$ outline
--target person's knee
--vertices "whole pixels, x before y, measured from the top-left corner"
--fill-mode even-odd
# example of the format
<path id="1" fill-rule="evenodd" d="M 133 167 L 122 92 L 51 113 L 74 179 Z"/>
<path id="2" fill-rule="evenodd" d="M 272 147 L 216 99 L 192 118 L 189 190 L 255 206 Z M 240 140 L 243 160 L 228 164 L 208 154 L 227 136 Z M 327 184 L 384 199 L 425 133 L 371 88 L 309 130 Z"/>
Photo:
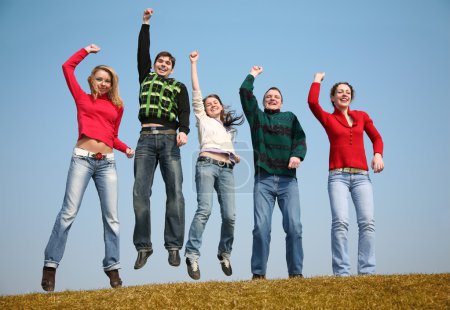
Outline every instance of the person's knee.
<path id="1" fill-rule="evenodd" d="M 235 224 L 235 216 L 233 215 L 229 215 L 231 216 L 226 216 L 222 217 L 222 222 L 227 225 L 230 226 L 234 226 Z"/>
<path id="2" fill-rule="evenodd" d="M 332 224 L 332 229 L 335 230 L 343 230 L 347 231 L 349 225 L 348 220 L 340 218 L 335 218 L 337 219 L 333 219 Z"/>
<path id="3" fill-rule="evenodd" d="M 370 232 L 374 232 L 375 230 L 375 222 L 373 219 L 369 219 L 369 220 L 360 221 L 358 222 L 358 226 L 360 231 Z"/>

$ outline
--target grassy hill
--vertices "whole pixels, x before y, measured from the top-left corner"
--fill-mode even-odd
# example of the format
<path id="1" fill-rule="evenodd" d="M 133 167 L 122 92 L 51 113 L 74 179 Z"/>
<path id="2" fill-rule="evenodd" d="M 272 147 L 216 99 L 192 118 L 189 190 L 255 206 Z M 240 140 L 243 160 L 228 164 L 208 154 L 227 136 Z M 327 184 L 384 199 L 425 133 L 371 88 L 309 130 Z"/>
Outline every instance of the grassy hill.
<path id="1" fill-rule="evenodd" d="M 395 275 L 357 276 L 344 278 L 328 277 L 317 277 L 301 279 L 245 281 L 231 282 L 196 282 L 133 286 L 116 289 L 107 289 L 91 291 L 69 291 L 57 293 L 36 293 L 32 294 L 0 297 L 0 309 L 446 309 L 450 309 L 450 274 L 414 274 L 412 275 Z"/>

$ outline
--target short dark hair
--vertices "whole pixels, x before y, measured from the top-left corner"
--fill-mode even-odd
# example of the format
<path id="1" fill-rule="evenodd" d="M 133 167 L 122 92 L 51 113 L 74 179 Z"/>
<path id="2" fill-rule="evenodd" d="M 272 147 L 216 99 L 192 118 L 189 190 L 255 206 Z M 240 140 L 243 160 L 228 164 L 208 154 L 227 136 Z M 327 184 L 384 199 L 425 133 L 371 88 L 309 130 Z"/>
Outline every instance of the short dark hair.
<path id="1" fill-rule="evenodd" d="M 336 90 L 338 86 L 343 84 L 348 86 L 350 88 L 351 92 L 351 101 L 353 101 L 354 97 L 354 90 L 352 86 L 352 85 L 347 82 L 338 82 L 333 85 L 330 91 L 330 98 L 335 95 Z M 332 100 L 332 104 L 334 105 L 334 103 Z"/>
<path id="2" fill-rule="evenodd" d="M 263 103 L 264 105 L 264 100 L 266 95 L 270 90 L 274 90 L 278 91 L 281 97 L 281 101 L 283 104 L 283 96 L 279 88 L 275 87 L 271 87 L 264 93 L 263 98 Z"/>
<path id="3" fill-rule="evenodd" d="M 161 57 L 169 57 L 171 62 L 172 62 L 172 70 L 175 67 L 176 59 L 170 52 L 166 51 L 162 51 L 156 55 L 155 62 Z"/>

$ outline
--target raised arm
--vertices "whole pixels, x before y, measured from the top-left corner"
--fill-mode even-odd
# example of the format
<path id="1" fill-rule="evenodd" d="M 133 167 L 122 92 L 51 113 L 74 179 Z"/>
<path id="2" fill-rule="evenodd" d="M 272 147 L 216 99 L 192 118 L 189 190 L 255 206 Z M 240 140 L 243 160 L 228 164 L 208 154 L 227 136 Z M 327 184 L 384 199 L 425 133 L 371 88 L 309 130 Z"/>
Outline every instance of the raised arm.
<path id="1" fill-rule="evenodd" d="M 319 103 L 319 98 L 321 83 L 325 77 L 325 73 L 323 72 L 318 72 L 314 75 L 314 79 L 309 92 L 308 99 L 308 103 L 311 110 L 314 115 L 319 121 L 323 126 L 326 126 L 327 120 L 329 113 L 325 112 L 321 107 Z"/>
<path id="2" fill-rule="evenodd" d="M 189 57 L 191 64 L 191 71 L 192 93 L 192 103 L 194 114 L 199 121 L 201 118 L 207 117 L 203 103 L 202 96 L 200 88 L 198 79 L 197 66 L 197 62 L 200 54 L 196 51 L 190 53 Z"/>
<path id="3" fill-rule="evenodd" d="M 149 52 L 150 50 L 150 31 L 149 29 L 150 19 L 154 12 L 152 8 L 144 9 L 143 17 L 143 21 L 139 35 L 138 42 L 138 48 L 137 59 L 139 78 L 139 82 L 142 83 L 142 82 L 151 70 L 151 60 Z"/>
<path id="4" fill-rule="evenodd" d="M 246 77 L 240 88 L 240 98 L 242 107 L 245 115 L 251 127 L 255 120 L 256 114 L 259 110 L 258 105 L 256 98 L 253 93 L 254 86 L 253 85 L 256 76 L 257 76 L 263 72 L 263 68 L 259 66 L 253 66 L 250 71 L 250 72 Z"/>
<path id="5" fill-rule="evenodd" d="M 198 79 L 197 66 L 197 62 L 199 57 L 199 53 L 197 51 L 193 51 L 192 53 L 191 51 L 189 58 L 190 58 L 191 66 L 191 72 L 192 90 L 195 91 L 200 91 L 200 88 Z"/>
<path id="6" fill-rule="evenodd" d="M 84 92 L 78 83 L 75 76 L 75 69 L 78 65 L 85 57 L 91 53 L 96 53 L 101 50 L 96 44 L 91 44 L 81 49 L 74 54 L 62 65 L 63 73 L 67 83 L 69 89 L 72 95 L 76 99 L 80 94 L 84 94 Z"/>

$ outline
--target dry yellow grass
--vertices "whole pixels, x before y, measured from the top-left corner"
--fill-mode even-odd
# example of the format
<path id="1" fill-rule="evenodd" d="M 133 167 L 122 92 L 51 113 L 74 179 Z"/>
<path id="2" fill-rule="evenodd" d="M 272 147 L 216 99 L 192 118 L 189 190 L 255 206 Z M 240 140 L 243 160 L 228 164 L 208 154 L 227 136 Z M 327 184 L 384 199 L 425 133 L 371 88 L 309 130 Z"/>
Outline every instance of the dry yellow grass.
<path id="1" fill-rule="evenodd" d="M 197 282 L 149 285 L 91 291 L 69 291 L 58 293 L 40 293 L 0 297 L 0 309 L 446 309 L 450 309 L 450 274 L 435 274 L 431 275 L 413 274 L 414 275 L 358 276 L 345 278 L 319 277 L 301 279 L 224 282 Z"/>

